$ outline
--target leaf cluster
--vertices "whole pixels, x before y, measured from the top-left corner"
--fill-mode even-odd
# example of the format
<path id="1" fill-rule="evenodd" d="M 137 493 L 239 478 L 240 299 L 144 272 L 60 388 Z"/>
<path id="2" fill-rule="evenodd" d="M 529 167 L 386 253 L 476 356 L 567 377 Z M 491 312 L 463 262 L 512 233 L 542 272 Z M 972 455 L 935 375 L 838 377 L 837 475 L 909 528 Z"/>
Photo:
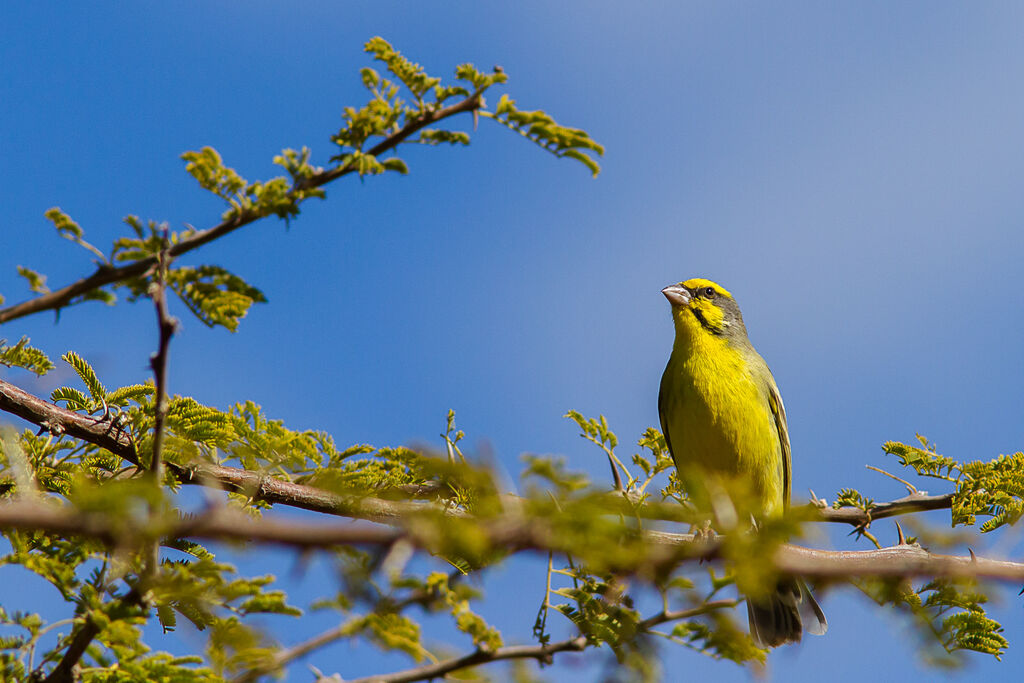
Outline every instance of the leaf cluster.
<path id="1" fill-rule="evenodd" d="M 9 367 L 19 367 L 41 376 L 53 369 L 54 365 L 44 352 L 34 347 L 29 346 L 29 341 L 28 337 L 23 337 L 12 346 L 8 344 L 6 339 L 0 339 L 0 364 Z"/>
<path id="2" fill-rule="evenodd" d="M 986 614 L 984 607 L 989 598 L 979 590 L 978 583 L 969 579 L 931 579 L 915 589 L 908 580 L 863 581 L 858 584 L 861 589 L 880 604 L 891 604 L 913 617 L 923 646 L 920 653 L 930 664 L 946 667 L 956 666 L 962 663 L 962 653 L 971 651 L 991 655 L 999 659 L 1009 645 L 1003 634 L 1003 627 Z"/>
<path id="3" fill-rule="evenodd" d="M 912 446 L 896 442 L 887 442 L 883 447 L 886 453 L 895 455 L 903 466 L 914 469 L 919 475 L 948 482 L 955 486 L 952 508 L 952 525 L 976 525 L 978 516 L 989 518 L 978 527 L 983 532 L 990 532 L 1005 525 L 1014 525 L 1024 514 L 1024 453 L 1019 452 L 1009 455 L 1001 455 L 989 461 L 961 461 L 939 454 L 934 446 L 918 434 L 919 446 Z"/>

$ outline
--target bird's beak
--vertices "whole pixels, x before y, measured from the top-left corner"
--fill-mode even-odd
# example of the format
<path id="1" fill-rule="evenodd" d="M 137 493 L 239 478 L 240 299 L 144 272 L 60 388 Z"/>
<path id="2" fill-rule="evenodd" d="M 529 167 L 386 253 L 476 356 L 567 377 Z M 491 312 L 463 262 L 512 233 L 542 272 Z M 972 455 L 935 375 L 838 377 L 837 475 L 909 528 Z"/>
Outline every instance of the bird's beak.
<path id="1" fill-rule="evenodd" d="M 666 297 L 673 307 L 680 306 L 684 306 L 688 305 L 692 297 L 689 291 L 684 287 L 678 284 L 668 286 L 661 290 L 662 294 Z"/>

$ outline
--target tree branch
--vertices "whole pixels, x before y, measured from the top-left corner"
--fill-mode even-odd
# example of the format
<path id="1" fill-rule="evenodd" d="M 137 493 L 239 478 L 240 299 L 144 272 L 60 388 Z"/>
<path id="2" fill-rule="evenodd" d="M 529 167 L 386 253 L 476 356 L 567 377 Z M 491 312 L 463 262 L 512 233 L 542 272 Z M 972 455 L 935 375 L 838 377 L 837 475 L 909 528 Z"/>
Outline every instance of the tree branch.
<path id="1" fill-rule="evenodd" d="M 72 300 L 93 290 L 124 280 L 141 276 L 156 265 L 158 257 L 151 257 L 116 267 L 101 263 L 94 273 L 55 291 L 0 309 L 0 324 L 46 310 L 58 310 L 70 304 Z M 478 92 L 454 104 L 440 109 L 428 109 L 419 115 L 408 120 L 402 128 L 386 137 L 367 153 L 377 156 L 391 150 L 410 136 L 428 125 L 455 115 L 480 109 L 482 105 L 482 95 Z M 235 214 L 216 225 L 196 233 L 171 246 L 168 252 L 173 259 L 269 215 L 250 209 Z M 304 191 L 322 186 L 343 176 L 356 172 L 356 166 L 350 162 L 321 172 L 294 184 L 287 194 L 290 200 L 300 200 Z"/>
<path id="2" fill-rule="evenodd" d="M 392 501 L 366 496 L 344 496 L 313 487 L 284 480 L 244 469 L 206 463 L 184 466 L 168 462 L 167 469 L 183 484 L 210 486 L 214 484 L 224 490 L 243 494 L 257 500 L 323 513 L 379 521 L 386 521 L 431 509 L 430 504 L 402 501 Z M 106 449 L 133 464 L 141 465 L 130 434 L 107 422 L 65 409 L 36 397 L 5 381 L 0 379 L 0 409 L 18 416 L 56 434 L 64 433 Z M 932 495 L 917 494 L 878 504 L 868 513 L 857 508 L 847 507 L 838 509 L 809 507 L 822 521 L 864 526 L 875 520 L 925 510 L 950 509 L 954 494 Z M 679 515 L 659 510 L 651 512 L 624 499 L 620 492 L 608 495 L 609 512 L 618 511 L 677 522 Z M 437 491 L 433 487 L 418 487 L 407 492 L 412 496 L 427 495 Z M 506 500 L 510 507 L 516 504 L 515 497 L 507 495 Z M 672 512 L 679 513 L 678 506 L 672 506 Z M 448 514 L 461 514 L 449 509 Z"/>
<path id="3" fill-rule="evenodd" d="M 205 513 L 154 528 L 138 527 L 135 532 L 144 540 L 155 535 L 172 538 L 185 537 L 211 540 L 250 541 L 302 549 L 327 548 L 342 545 L 386 546 L 403 539 L 419 550 L 437 551 L 440 538 L 435 530 L 416 523 L 404 527 L 398 519 L 399 529 L 351 522 L 310 522 L 270 517 L 254 519 L 236 510 L 216 508 Z M 859 577 L 926 576 L 970 577 L 1024 582 L 1024 563 L 971 556 L 965 557 L 931 553 L 919 546 L 905 544 L 880 549 L 849 551 L 816 550 L 790 544 L 781 544 L 774 555 L 774 566 L 784 573 L 813 578 L 846 579 Z M 123 519 L 114 524 L 99 515 L 91 515 L 37 502 L 18 500 L 0 504 L 0 528 L 39 530 L 97 538 L 108 543 L 125 543 Z M 524 518 L 513 514 L 491 521 L 480 521 L 480 530 L 491 546 L 515 551 L 564 552 L 568 550 L 545 520 Z M 696 541 L 694 535 L 646 531 L 651 547 L 646 555 L 635 557 L 630 565 L 615 570 L 647 572 L 671 568 L 683 562 L 719 558 L 720 541 Z"/>
<path id="4" fill-rule="evenodd" d="M 426 504 L 402 501 L 391 501 L 369 496 L 344 496 L 320 489 L 275 478 L 258 472 L 208 463 L 198 463 L 187 466 L 166 462 L 166 468 L 183 484 L 209 486 L 214 484 L 223 490 L 242 494 L 257 500 L 329 514 L 381 521 L 389 520 L 430 509 Z M 112 423 L 68 410 L 30 394 L 8 382 L 0 379 L 0 409 L 18 416 L 54 434 L 66 434 L 103 448 L 137 466 L 142 466 L 131 435 Z"/>
<path id="5" fill-rule="evenodd" d="M 104 448 L 134 464 L 139 465 L 138 457 L 130 434 L 119 428 L 112 422 L 67 410 L 33 395 L 0 378 L 0 410 L 16 415 L 57 436 L 65 434 Z"/>
<path id="6" fill-rule="evenodd" d="M 94 538 L 110 545 L 121 545 L 155 536 L 169 538 L 190 538 L 227 541 L 252 541 L 300 549 L 323 548 L 341 545 L 387 545 L 403 537 L 406 533 L 397 529 L 350 522 L 340 523 L 313 523 L 270 518 L 254 519 L 238 511 L 225 508 L 214 508 L 200 515 L 185 518 L 172 523 L 156 524 L 151 527 L 140 525 L 128 532 L 122 518 L 116 525 L 101 515 L 80 513 L 70 508 L 24 500 L 0 503 L 0 528 L 43 531 Z M 135 534 L 138 538 L 126 538 L 127 533 Z"/>
<path id="7" fill-rule="evenodd" d="M 75 671 L 76 666 L 92 642 L 100 633 L 102 629 L 94 619 L 87 615 L 85 619 L 78 628 L 62 658 L 46 677 L 42 679 L 42 664 L 33 674 L 32 680 L 41 680 L 45 683 L 74 683 L 79 679 Z M 119 600 L 122 606 L 138 605 L 142 604 L 142 592 L 136 587 Z"/>
<path id="8" fill-rule="evenodd" d="M 92 619 L 87 617 L 77 630 L 62 658 L 58 663 L 43 680 L 44 683 L 74 683 L 76 678 L 74 670 L 77 664 L 93 640 L 100 633 L 100 628 Z"/>
<path id="9" fill-rule="evenodd" d="M 265 665 L 256 667 L 231 679 L 230 683 L 252 683 L 262 676 L 278 671 L 293 661 L 342 638 L 348 634 L 349 627 L 344 623 L 338 626 L 291 647 L 280 650 L 274 655 L 271 662 Z M 389 610 L 399 613 L 409 606 L 418 603 L 425 604 L 437 594 L 433 591 L 418 589 L 405 598 L 389 606 Z M 464 575 L 457 571 L 448 580 L 452 582 Z"/>
<path id="10" fill-rule="evenodd" d="M 493 651 L 479 650 L 466 655 L 433 664 L 393 673 L 348 680 L 345 683 L 406 683 L 437 678 L 458 670 L 491 662 L 516 659 L 534 659 L 547 663 L 555 653 L 568 651 L 579 652 L 586 648 L 587 642 L 585 635 L 545 645 L 503 647 Z"/>
<path id="11" fill-rule="evenodd" d="M 171 317 L 168 311 L 166 296 L 166 281 L 170 258 L 168 253 L 169 243 L 167 230 L 163 229 L 163 246 L 154 270 L 152 287 L 151 291 L 157 318 L 159 337 L 157 352 L 150 357 L 150 364 L 153 371 L 155 389 L 153 439 L 151 460 L 149 464 L 149 472 L 158 487 L 163 485 L 163 451 L 165 435 L 165 424 L 168 411 L 167 390 L 167 372 L 170 341 L 177 327 L 177 321 Z M 151 580 L 159 571 L 159 555 L 160 545 L 157 539 L 149 544 L 145 566 L 144 577 Z M 156 512 L 151 505 L 151 514 Z"/>
<path id="12" fill-rule="evenodd" d="M 830 522 L 846 523 L 855 526 L 868 526 L 871 521 L 915 512 L 951 508 L 954 494 L 929 495 L 922 493 L 916 493 L 889 502 L 877 504 L 868 512 L 852 507 L 843 507 L 838 509 L 828 508 L 817 509 L 823 521 Z"/>
<path id="13" fill-rule="evenodd" d="M 640 622 L 640 627 L 644 630 L 649 630 L 661 624 L 693 617 L 709 613 L 713 611 L 735 607 L 743 601 L 739 599 L 723 599 L 721 600 L 707 602 L 699 606 L 685 610 L 667 611 L 663 611 Z"/>
<path id="14" fill-rule="evenodd" d="M 406 683 L 437 678 L 461 669 L 497 661 L 517 659 L 534 659 L 545 664 L 550 664 L 553 655 L 562 652 L 578 652 L 584 650 L 588 644 L 586 636 L 581 635 L 576 637 L 544 645 L 502 647 L 494 651 L 481 650 L 456 658 L 425 666 L 388 674 L 348 680 L 347 683 Z M 720 609 L 735 607 L 739 600 L 719 600 L 706 603 L 695 608 L 670 612 L 662 612 L 640 622 L 641 629 L 647 631 L 663 623 L 694 617 Z"/>
<path id="15" fill-rule="evenodd" d="M 152 297 L 156 311 L 159 334 L 158 351 L 149 359 L 154 375 L 155 390 L 152 458 L 149 467 L 157 482 L 162 482 L 163 464 L 163 448 L 165 433 L 164 428 L 168 410 L 167 393 L 167 368 L 170 341 L 176 330 L 177 322 L 169 315 L 166 297 L 166 279 L 169 262 L 169 242 L 165 229 L 163 237 L 165 247 L 160 253 L 155 269 Z"/>

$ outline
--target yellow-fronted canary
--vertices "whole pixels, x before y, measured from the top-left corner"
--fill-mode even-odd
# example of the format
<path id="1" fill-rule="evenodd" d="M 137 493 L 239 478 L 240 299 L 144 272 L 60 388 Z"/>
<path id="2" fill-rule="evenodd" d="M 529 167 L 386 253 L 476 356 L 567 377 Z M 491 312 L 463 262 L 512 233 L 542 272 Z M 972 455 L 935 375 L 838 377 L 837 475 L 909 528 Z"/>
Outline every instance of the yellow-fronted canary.
<path id="1" fill-rule="evenodd" d="M 730 292 L 710 280 L 695 278 L 662 289 L 671 306 L 675 332 L 673 349 L 661 381 L 659 407 L 661 428 L 685 489 L 698 510 L 720 518 L 722 510 L 761 517 L 780 516 L 789 504 L 791 484 L 791 456 L 786 414 L 777 385 L 767 365 L 749 341 L 739 307 Z M 746 599 L 751 636 L 760 647 L 772 647 L 800 640 L 803 629 L 822 635 L 828 627 L 825 616 L 803 581 L 784 576 L 767 596 Z M 743 490 L 742 503 L 737 506 L 735 491 Z M 722 496 L 731 496 L 724 506 Z"/>

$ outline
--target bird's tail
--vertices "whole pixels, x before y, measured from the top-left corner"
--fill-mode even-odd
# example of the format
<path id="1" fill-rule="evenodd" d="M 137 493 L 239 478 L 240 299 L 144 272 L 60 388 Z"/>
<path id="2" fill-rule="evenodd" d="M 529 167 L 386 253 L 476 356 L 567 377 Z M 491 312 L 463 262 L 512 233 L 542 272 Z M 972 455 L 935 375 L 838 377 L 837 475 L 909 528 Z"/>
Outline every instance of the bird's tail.
<path id="1" fill-rule="evenodd" d="M 823 635 L 827 630 L 828 625 L 825 615 L 804 582 L 798 579 L 787 578 L 780 581 L 772 594 L 758 599 L 747 599 L 750 634 L 756 644 L 760 647 L 775 647 L 787 643 L 800 641 L 804 629 L 815 635 Z"/>

